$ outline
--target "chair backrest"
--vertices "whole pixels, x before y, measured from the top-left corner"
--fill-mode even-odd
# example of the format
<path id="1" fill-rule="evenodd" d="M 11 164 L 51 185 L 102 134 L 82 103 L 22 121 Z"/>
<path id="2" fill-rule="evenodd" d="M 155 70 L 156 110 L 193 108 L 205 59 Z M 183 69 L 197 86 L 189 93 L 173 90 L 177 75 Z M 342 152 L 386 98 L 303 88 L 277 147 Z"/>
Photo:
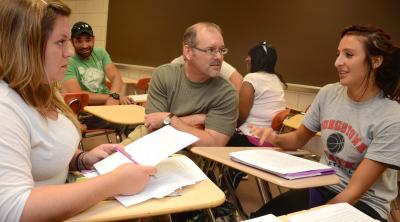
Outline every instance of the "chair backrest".
<path id="1" fill-rule="evenodd" d="M 68 106 L 72 109 L 74 113 L 79 114 L 79 112 L 83 111 L 83 108 L 88 105 L 89 101 L 89 94 L 87 93 L 65 93 L 64 95 L 63 93 L 64 100 Z"/>
<path id="2" fill-rule="evenodd" d="M 283 125 L 283 121 L 288 117 L 291 111 L 291 109 L 290 108 L 286 108 L 286 109 L 279 112 L 273 117 L 272 121 L 271 128 L 276 131 L 280 131 L 281 130 Z"/>
<path id="3" fill-rule="evenodd" d="M 112 87 L 112 83 L 110 81 L 106 81 L 105 84 L 106 88 L 107 87 L 110 91 Z"/>
<path id="4" fill-rule="evenodd" d="M 147 77 L 139 79 L 137 85 L 136 83 L 136 88 L 145 92 L 148 90 L 148 85 L 151 78 L 150 77 Z"/>

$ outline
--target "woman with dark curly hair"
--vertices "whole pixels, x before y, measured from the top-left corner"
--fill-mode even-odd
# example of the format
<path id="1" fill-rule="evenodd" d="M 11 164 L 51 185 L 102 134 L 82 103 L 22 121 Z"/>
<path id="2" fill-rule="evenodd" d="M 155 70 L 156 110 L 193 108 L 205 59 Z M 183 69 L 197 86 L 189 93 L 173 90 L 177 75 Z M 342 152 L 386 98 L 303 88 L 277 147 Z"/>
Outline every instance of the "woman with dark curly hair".
<path id="1" fill-rule="evenodd" d="M 254 128 L 253 133 L 260 137 L 260 142 L 267 140 L 273 144 L 286 150 L 294 150 L 302 146 L 320 130 L 324 151 L 321 162 L 334 168 L 340 179 L 340 184 L 303 190 L 295 190 L 282 194 L 251 215 L 254 217 L 269 213 L 280 215 L 301 210 L 320 205 L 347 202 L 373 218 L 386 222 L 391 200 L 397 197 L 397 170 L 400 166 L 400 90 L 399 86 L 400 72 L 400 50 L 391 43 L 390 36 L 381 29 L 373 26 L 353 25 L 343 30 L 337 52 L 337 57 L 335 63 L 340 82 L 324 86 L 317 95 L 298 130 L 293 132 L 278 135 L 268 128 Z"/>

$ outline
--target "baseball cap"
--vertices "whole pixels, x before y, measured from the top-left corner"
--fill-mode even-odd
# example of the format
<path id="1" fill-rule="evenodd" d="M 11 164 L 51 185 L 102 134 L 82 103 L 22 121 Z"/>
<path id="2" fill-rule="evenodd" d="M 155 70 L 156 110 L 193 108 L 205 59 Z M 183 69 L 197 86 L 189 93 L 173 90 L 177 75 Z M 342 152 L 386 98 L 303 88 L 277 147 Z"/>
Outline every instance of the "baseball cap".
<path id="1" fill-rule="evenodd" d="M 88 23 L 79 21 L 81 22 L 76 22 L 73 26 L 71 30 L 71 38 L 76 38 L 80 36 L 82 34 L 87 34 L 91 36 L 95 36 L 93 35 L 93 31 L 91 27 Z"/>

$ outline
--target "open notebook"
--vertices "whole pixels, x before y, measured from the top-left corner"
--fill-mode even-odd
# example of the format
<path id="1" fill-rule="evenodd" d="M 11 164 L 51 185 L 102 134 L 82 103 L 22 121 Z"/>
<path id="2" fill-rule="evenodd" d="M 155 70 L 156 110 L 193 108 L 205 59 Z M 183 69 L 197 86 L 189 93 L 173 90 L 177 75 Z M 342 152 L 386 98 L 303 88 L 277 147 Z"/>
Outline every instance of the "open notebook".
<path id="1" fill-rule="evenodd" d="M 271 214 L 264 216 L 244 221 L 242 222 L 281 222 L 285 221 L 292 222 L 350 222 L 378 222 L 378 220 L 375 220 L 347 203 L 337 203 L 339 204 L 328 205 L 322 206 L 308 210 L 295 213 L 285 216 L 284 215 L 285 219 L 278 218 Z"/>
<path id="2" fill-rule="evenodd" d="M 257 149 L 253 150 L 249 150 L 234 152 L 230 153 L 232 160 L 263 170 L 287 179 L 294 179 L 301 178 L 310 177 L 335 173 L 334 169 L 328 166 L 312 161 L 277 151 L 265 149 Z"/>
<path id="3" fill-rule="evenodd" d="M 124 148 L 125 152 L 117 152 L 98 162 L 94 166 L 99 173 L 102 174 L 109 172 L 121 165 L 128 162 L 133 162 L 140 164 L 140 165 L 155 166 L 160 162 L 178 151 L 196 142 L 200 138 L 185 132 L 179 131 L 172 127 L 167 125 L 131 143 Z M 125 157 L 129 154 L 129 158 Z"/>

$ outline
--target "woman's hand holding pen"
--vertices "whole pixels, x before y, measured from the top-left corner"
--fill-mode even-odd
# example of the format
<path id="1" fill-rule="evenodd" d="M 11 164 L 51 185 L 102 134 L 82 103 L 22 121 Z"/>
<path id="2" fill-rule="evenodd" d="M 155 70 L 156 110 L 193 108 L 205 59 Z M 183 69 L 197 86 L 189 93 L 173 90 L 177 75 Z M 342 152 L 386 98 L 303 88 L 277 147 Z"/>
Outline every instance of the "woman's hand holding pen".
<path id="1" fill-rule="evenodd" d="M 109 176 L 114 179 L 115 177 L 116 186 L 114 190 L 115 192 L 114 196 L 117 195 L 131 195 L 142 191 L 152 175 L 156 174 L 157 171 L 155 167 L 149 166 L 143 166 L 133 163 L 127 163 L 129 164 L 124 164 L 116 168 L 116 169 L 109 173 Z M 85 155 L 83 160 L 86 167 L 93 168 L 93 164 L 107 157 L 113 153 L 124 149 L 123 147 L 117 144 L 103 144 L 88 152 L 87 155 Z"/>
<path id="2" fill-rule="evenodd" d="M 114 195 L 132 195 L 137 193 L 143 190 L 152 175 L 156 174 L 156 168 L 151 166 L 143 166 L 136 164 L 132 163 L 128 163 L 120 166 L 116 168 L 116 169 L 109 173 L 114 178 L 116 178 L 117 184 L 115 188 L 116 192 Z"/>

